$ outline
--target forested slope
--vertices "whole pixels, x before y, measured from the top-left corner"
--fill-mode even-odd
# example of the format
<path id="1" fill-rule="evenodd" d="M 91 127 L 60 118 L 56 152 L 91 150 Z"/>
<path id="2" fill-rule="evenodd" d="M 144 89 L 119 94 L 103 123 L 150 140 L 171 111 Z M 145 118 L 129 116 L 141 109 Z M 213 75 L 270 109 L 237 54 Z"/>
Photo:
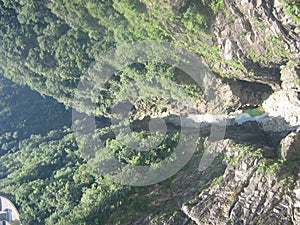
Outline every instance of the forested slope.
<path id="1" fill-rule="evenodd" d="M 0 77 L 0 194 L 9 197 L 20 210 L 22 224 L 191 224 L 247 224 L 252 220 L 257 224 L 296 224 L 300 222 L 299 210 L 300 206 L 299 129 L 300 58 L 299 3 L 293 0 L 269 1 L 189 0 L 109 0 L 105 1 L 89 0 L 0 0 L 0 67 L 4 77 Z M 184 123 L 179 119 L 186 118 L 190 114 L 196 115 L 215 112 L 234 117 L 244 110 L 253 114 L 269 114 L 264 125 L 253 122 L 240 125 L 232 124 L 220 139 L 213 140 L 217 150 L 213 154 L 215 158 L 205 171 L 201 171 L 199 162 L 206 152 L 211 124 L 207 123 L 199 135 L 194 123 Z M 144 179 L 143 175 L 134 177 L 132 168 L 146 166 L 158 172 L 164 165 L 164 160 L 172 165 L 163 172 L 170 171 L 170 176 L 161 179 L 161 173 L 153 174 L 160 181 L 144 187 L 139 181 Z M 190 69 L 197 75 L 192 77 L 177 66 L 191 63 L 201 61 L 203 66 Z M 70 107 L 74 114 L 81 113 L 82 121 L 71 121 Z M 171 44 L 152 49 L 153 40 Z M 186 157 L 184 163 L 177 174 L 176 161 Z M 143 187 L 118 184 L 118 173 L 126 184 L 137 184 Z M 87 86 L 78 92 L 78 83 L 88 80 Z M 111 51 L 121 49 L 125 45 L 133 49 L 126 48 L 109 58 Z M 178 59 L 174 64 L 165 62 L 174 54 Z M 128 165 L 129 169 L 122 173 L 119 165 Z M 123 67 L 117 66 L 128 61 L 132 63 Z M 160 122 L 173 121 L 164 127 Z M 129 117 L 127 121 L 122 121 L 124 115 Z M 181 141 L 189 144 L 182 148 Z M 117 113 L 113 112 L 113 107 L 118 107 Z M 200 79 L 205 85 L 197 85 Z M 211 92 L 214 99 L 207 98 Z M 88 123 L 92 117 L 95 124 Z M 135 46 L 140 55 L 135 55 Z M 140 48 L 142 42 L 146 48 Z"/>
<path id="2" fill-rule="evenodd" d="M 50 131 L 54 129 L 59 129 L 65 126 L 71 126 L 71 112 L 66 110 L 64 106 L 53 99 L 49 97 L 42 96 L 38 93 L 33 91 L 27 87 L 19 86 L 6 78 L 5 79 L 1 73 L 0 82 L 0 93 L 1 99 L 0 122 L 1 126 L 0 130 L 1 142 L 1 155 L 8 151 L 11 152 L 17 151 L 18 147 L 18 142 L 31 136 L 36 134 L 45 135 Z"/>

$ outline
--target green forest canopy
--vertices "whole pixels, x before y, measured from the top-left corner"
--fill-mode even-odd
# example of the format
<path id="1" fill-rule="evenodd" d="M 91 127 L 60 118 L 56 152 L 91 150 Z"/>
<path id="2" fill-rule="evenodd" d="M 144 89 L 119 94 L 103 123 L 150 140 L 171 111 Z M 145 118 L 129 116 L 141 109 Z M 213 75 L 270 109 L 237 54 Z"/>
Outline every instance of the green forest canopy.
<path id="1" fill-rule="evenodd" d="M 167 41 L 180 46 L 184 46 L 198 55 L 204 57 L 206 63 L 221 76 L 234 78 L 235 74 L 225 74 L 214 67 L 214 62 L 234 66 L 234 71 L 245 70 L 243 66 L 233 62 L 226 62 L 221 59 L 220 50 L 214 43 L 208 43 L 209 31 L 219 10 L 224 10 L 224 0 L 196 0 L 176 1 L 171 5 L 171 1 L 141 0 L 50 0 L 46 1 L 28 0 L 0 0 L 0 65 L 6 78 L 0 76 L 0 124 L 0 153 L 1 157 L 0 172 L 0 193 L 11 198 L 22 211 L 21 218 L 23 224 L 105 224 L 118 208 L 127 203 L 132 211 L 144 210 L 146 202 L 133 201 L 129 204 L 129 197 L 142 192 L 147 188 L 136 188 L 115 184 L 109 175 L 100 174 L 91 168 L 76 142 L 71 127 L 71 117 L 69 108 L 74 107 L 79 112 L 90 113 L 90 105 L 72 105 L 75 91 L 80 80 L 96 60 L 102 66 L 101 55 L 118 46 L 136 41 L 149 40 Z M 183 88 L 189 96 L 191 102 L 202 101 L 202 93 L 192 82 L 181 79 L 182 71 L 161 62 L 151 61 L 136 63 L 119 69 L 96 96 L 89 92 L 81 93 L 81 97 L 97 106 L 95 110 L 97 116 L 111 117 L 111 107 L 116 104 L 115 99 L 123 90 L 124 86 L 134 80 L 153 82 L 158 73 L 163 80 L 161 85 L 170 87 L 158 103 L 158 108 L 164 109 L 165 99 L 179 99 L 183 97 L 174 91 L 169 84 L 174 81 Z M 101 137 L 104 144 L 119 161 L 135 165 L 153 165 L 167 157 L 178 142 L 178 132 L 170 131 L 160 145 L 146 153 L 141 153 L 124 146 L 113 133 L 113 127 L 97 128 L 95 139 Z M 162 95 L 156 88 L 147 88 L 142 81 L 139 85 L 141 97 L 149 96 L 149 92 Z M 133 134 L 141 139 L 148 136 L 148 130 L 136 130 Z M 88 144 L 92 139 L 88 135 L 83 137 L 84 144 Z M 292 7 L 287 8 L 290 14 L 295 14 L 295 2 Z M 125 136 L 123 140 L 130 141 L 131 136 Z M 114 220 L 124 221 L 123 217 Z"/>
<path id="2" fill-rule="evenodd" d="M 191 2 L 184 8 L 173 9 L 167 2 L 158 2 L 153 5 L 150 1 L 122 1 L 118 0 L 108 1 L 74 1 L 56 0 L 44 1 L 22 0 L 13 1 L 3 0 L 0 4 L 0 34 L 2 38 L 0 42 L 0 66 L 4 71 L 5 76 L 18 84 L 27 86 L 45 96 L 50 96 L 62 103 L 68 108 L 72 107 L 74 92 L 81 76 L 87 73 L 88 69 L 101 54 L 125 43 L 141 40 L 164 40 L 183 45 L 188 40 L 197 39 L 198 34 L 205 35 L 212 21 L 210 8 L 199 1 Z M 5 151 L 1 157 L 0 173 L 1 183 L 1 193 L 12 199 L 22 210 L 21 219 L 23 224 L 103 224 L 109 217 L 110 213 L 126 201 L 126 196 L 142 190 L 114 184 L 108 176 L 102 176 L 89 167 L 78 148 L 71 130 L 69 112 L 50 99 L 41 97 L 26 88 L 19 87 L 1 77 L 2 95 L 1 103 L 4 107 L 0 115 L 1 121 L 6 121 L 1 134 L 2 145 L 1 150 Z M 119 70 L 106 85 L 107 89 L 101 91 L 102 96 L 92 99 L 90 93 L 82 94 L 86 99 L 98 105 L 97 116 L 110 116 L 110 108 L 114 102 L 110 100 L 118 95 L 124 85 L 133 80 L 143 80 L 146 76 L 150 83 L 158 74 L 165 80 L 163 85 L 168 86 L 170 81 L 179 83 L 186 90 L 192 101 L 197 101 L 200 92 L 194 86 L 175 79 L 178 71 L 169 65 L 154 61 L 152 62 L 134 64 Z M 170 132 L 160 146 L 144 154 L 131 150 L 116 140 L 109 127 L 97 131 L 108 149 L 121 161 L 135 165 L 150 165 L 158 162 L 168 156 L 172 151 L 172 146 L 177 144 L 178 132 Z M 180 98 L 171 88 L 164 98 Z M 148 135 L 146 131 L 136 131 L 135 136 L 142 138 Z M 81 104 L 75 109 L 81 112 L 87 112 L 88 108 Z M 154 89 L 144 89 L 141 83 L 141 93 L 158 92 Z M 199 47 L 199 53 L 211 49 L 204 45 Z M 175 40 L 174 35 L 180 31 L 180 40 Z M 178 29 L 170 30 L 170 24 Z"/>

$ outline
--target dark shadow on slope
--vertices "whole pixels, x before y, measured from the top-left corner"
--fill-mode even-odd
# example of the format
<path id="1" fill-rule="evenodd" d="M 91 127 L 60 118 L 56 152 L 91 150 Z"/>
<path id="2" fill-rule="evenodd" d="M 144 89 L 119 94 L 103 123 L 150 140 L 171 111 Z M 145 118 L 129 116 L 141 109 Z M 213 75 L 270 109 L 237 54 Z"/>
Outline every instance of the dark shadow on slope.
<path id="1" fill-rule="evenodd" d="M 16 151 L 18 148 L 18 142 L 30 137 L 32 135 L 45 135 L 52 130 L 62 129 L 65 126 L 70 126 L 72 121 L 71 112 L 70 110 L 65 109 L 64 105 L 49 97 L 43 97 L 38 92 L 32 91 L 29 87 L 17 85 L 2 76 L 0 76 L 0 131 L 0 155 L 8 151 Z"/>

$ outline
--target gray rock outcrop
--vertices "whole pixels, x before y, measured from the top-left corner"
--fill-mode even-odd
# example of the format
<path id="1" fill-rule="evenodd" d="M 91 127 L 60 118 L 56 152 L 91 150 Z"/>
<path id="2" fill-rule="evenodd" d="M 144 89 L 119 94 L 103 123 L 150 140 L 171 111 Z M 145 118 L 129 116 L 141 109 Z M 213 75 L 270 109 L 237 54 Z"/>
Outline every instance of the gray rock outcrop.
<path id="1" fill-rule="evenodd" d="M 225 224 L 280 224 L 284 225 L 289 224 L 299 224 L 299 220 L 295 215 L 298 209 L 294 208 L 299 204 L 298 200 L 290 202 L 293 198 L 294 194 L 299 195 L 299 191 L 297 188 L 292 191 L 288 189 L 277 175 L 278 170 L 275 166 L 265 167 L 266 163 L 261 155 L 250 149 L 244 146 L 232 146 L 227 149 L 226 156 L 228 165 L 219 182 L 216 183 L 204 190 L 194 199 L 193 204 L 186 204 L 182 206 L 182 211 L 197 224 L 201 225 L 210 224 L 220 225 Z"/>

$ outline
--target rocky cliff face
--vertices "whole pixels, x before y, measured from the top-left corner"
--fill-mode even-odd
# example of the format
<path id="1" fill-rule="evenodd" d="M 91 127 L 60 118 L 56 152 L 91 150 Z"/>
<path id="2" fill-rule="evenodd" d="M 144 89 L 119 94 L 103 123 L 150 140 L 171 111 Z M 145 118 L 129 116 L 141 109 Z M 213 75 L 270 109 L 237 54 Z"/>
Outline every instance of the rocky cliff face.
<path id="1" fill-rule="evenodd" d="M 293 62 L 288 64 L 287 66 L 281 66 L 281 89 L 275 92 L 267 99 L 263 102 L 263 106 L 265 110 L 272 118 L 271 120 L 265 122 L 265 129 L 268 130 L 278 131 L 287 130 L 292 130 L 296 127 L 300 125 L 300 78 L 300 71 L 299 66 Z"/>
<path id="2" fill-rule="evenodd" d="M 193 157 L 183 170 L 167 181 L 150 187 L 143 194 L 144 200 L 148 204 L 139 212 L 135 212 L 138 218 L 127 224 L 141 224 L 164 225 L 169 224 L 180 225 L 231 224 L 247 225 L 252 224 L 300 224 L 300 170 L 299 166 L 300 148 L 300 130 L 291 133 L 281 140 L 278 148 L 270 147 L 263 131 L 255 122 L 249 122 L 238 127 L 228 128 L 225 140 L 221 140 L 216 143 L 219 151 L 212 164 L 205 170 L 199 170 L 199 162 L 203 156 L 203 151 L 196 151 Z M 141 200 L 139 195 L 129 197 L 132 205 Z M 121 215 L 128 206 L 125 205 L 119 212 Z M 115 221 L 109 221 L 112 225 Z"/>
<path id="3" fill-rule="evenodd" d="M 281 168 L 271 162 L 272 160 L 264 159 L 258 152 L 248 151 L 243 146 L 234 147 L 230 146 L 226 151 L 226 157 L 230 159 L 222 176 L 222 181 L 202 191 L 194 200 L 193 204 L 184 204 L 182 207 L 183 212 L 197 224 L 292 224 L 299 224 L 299 197 L 295 196 L 299 193 L 299 174 L 297 174 L 298 184 L 294 186 L 295 181 L 289 178 L 281 177 L 285 174 L 280 170 L 286 170 L 290 162 Z M 293 150 L 291 149 L 290 155 L 295 154 L 295 151 L 299 152 L 299 147 L 296 151 L 294 147 L 290 146 Z M 294 160 L 297 158 L 291 157 L 290 160 Z M 285 144 L 289 140 L 283 140 Z M 264 166 L 270 162 L 270 166 Z M 294 173 L 300 173 L 295 170 Z"/>
<path id="4" fill-rule="evenodd" d="M 242 64 L 244 69 L 237 69 L 230 63 L 220 63 L 216 62 L 214 66 L 221 72 L 221 76 L 229 78 L 226 82 L 218 80 L 216 101 L 221 102 L 220 108 L 226 113 L 245 107 L 261 105 L 269 116 L 260 126 L 254 122 L 245 124 L 227 129 L 226 140 L 220 141 L 219 155 L 208 169 L 204 171 L 197 171 L 197 163 L 202 156 L 202 152 L 195 156 L 190 164 L 191 171 L 182 171 L 172 178 L 172 186 L 165 193 L 159 185 L 147 195 L 152 199 L 149 204 L 159 208 L 164 214 L 159 218 L 149 215 L 140 216 L 135 224 L 254 224 L 300 224 L 300 130 L 296 128 L 300 126 L 300 31 L 299 25 L 292 16 L 286 13 L 287 3 L 280 0 L 270 1 L 225 0 L 225 10 L 218 13 L 212 31 L 212 40 L 217 43 L 223 53 L 222 58 L 223 62 L 236 62 Z M 208 113 L 211 108 L 208 102 L 205 106 Z M 173 207 L 173 214 L 168 211 L 167 207 Z M 210 79 L 206 82 L 214 82 Z"/>
<path id="5" fill-rule="evenodd" d="M 230 1 L 225 0 L 225 10 L 218 12 L 213 29 L 213 38 L 218 44 L 223 53 L 222 60 L 229 63 L 216 63 L 222 76 L 233 78 L 227 82 L 232 92 L 232 99 L 235 99 L 235 109 L 249 106 L 262 105 L 266 113 L 270 116 L 269 120 L 264 121 L 264 130 L 269 131 L 280 132 L 288 130 L 293 130 L 300 125 L 300 69 L 299 65 L 300 59 L 300 34 L 299 21 L 297 22 L 294 17 L 287 12 L 287 8 L 297 3 L 294 1 L 274 0 L 276 1 L 246 1 L 248 0 Z M 240 69 L 234 68 L 230 62 L 240 63 L 244 68 Z M 224 103 L 226 109 L 232 108 L 232 105 Z M 222 101 L 227 102 L 228 96 Z M 271 91 L 266 87 L 268 86 L 273 89 Z"/>
<path id="6" fill-rule="evenodd" d="M 249 72 L 248 76 L 240 76 L 238 79 L 250 82 L 249 87 L 253 87 L 254 82 L 266 84 L 272 88 L 274 93 L 262 100 L 263 107 L 270 117 L 269 119 L 264 121 L 263 128 L 264 132 L 277 133 L 294 130 L 300 125 L 299 109 L 300 71 L 299 67 L 300 31 L 298 25 L 291 16 L 286 15 L 283 2 L 277 0 L 273 1 L 225 1 L 227 13 L 218 13 L 213 33 L 223 52 L 223 59 L 239 61 L 246 67 Z M 193 199 L 192 203 L 182 205 L 182 210 L 195 224 L 300 224 L 299 211 L 299 186 L 300 182 L 299 165 L 299 157 L 300 147 L 299 130 L 291 133 L 281 140 L 280 145 L 270 151 L 277 152 L 275 158 L 266 158 L 266 152 L 270 152 L 267 146 L 262 147 L 264 154 L 255 154 L 251 151 L 244 151 L 245 146 L 234 147 L 230 146 L 224 149 L 225 158 L 230 158 L 226 162 L 226 168 L 220 179 L 219 183 L 212 185 L 208 188 L 203 190 Z M 239 97 L 240 103 L 254 105 L 254 102 L 250 100 L 251 92 L 246 93 L 242 91 L 241 85 L 236 86 L 231 85 L 235 95 Z M 276 162 L 277 157 L 287 160 L 281 164 Z M 225 73 L 230 73 L 229 69 L 224 66 Z M 257 96 L 252 99 L 259 100 Z"/>
<path id="7" fill-rule="evenodd" d="M 299 27 L 292 17 L 287 15 L 284 11 L 285 4 L 281 0 L 269 1 L 239 1 L 225 1 L 226 9 L 226 13 L 219 13 L 214 27 L 214 34 L 216 40 L 223 52 L 223 59 L 228 61 L 233 60 L 242 64 L 247 70 L 249 74 L 240 74 L 236 78 L 243 80 L 254 81 L 268 84 L 274 89 L 278 89 L 280 85 L 280 66 L 285 64 L 290 60 L 299 60 L 300 39 L 299 34 L 300 32 Z M 231 69 L 226 67 L 222 69 L 229 75 Z"/>

